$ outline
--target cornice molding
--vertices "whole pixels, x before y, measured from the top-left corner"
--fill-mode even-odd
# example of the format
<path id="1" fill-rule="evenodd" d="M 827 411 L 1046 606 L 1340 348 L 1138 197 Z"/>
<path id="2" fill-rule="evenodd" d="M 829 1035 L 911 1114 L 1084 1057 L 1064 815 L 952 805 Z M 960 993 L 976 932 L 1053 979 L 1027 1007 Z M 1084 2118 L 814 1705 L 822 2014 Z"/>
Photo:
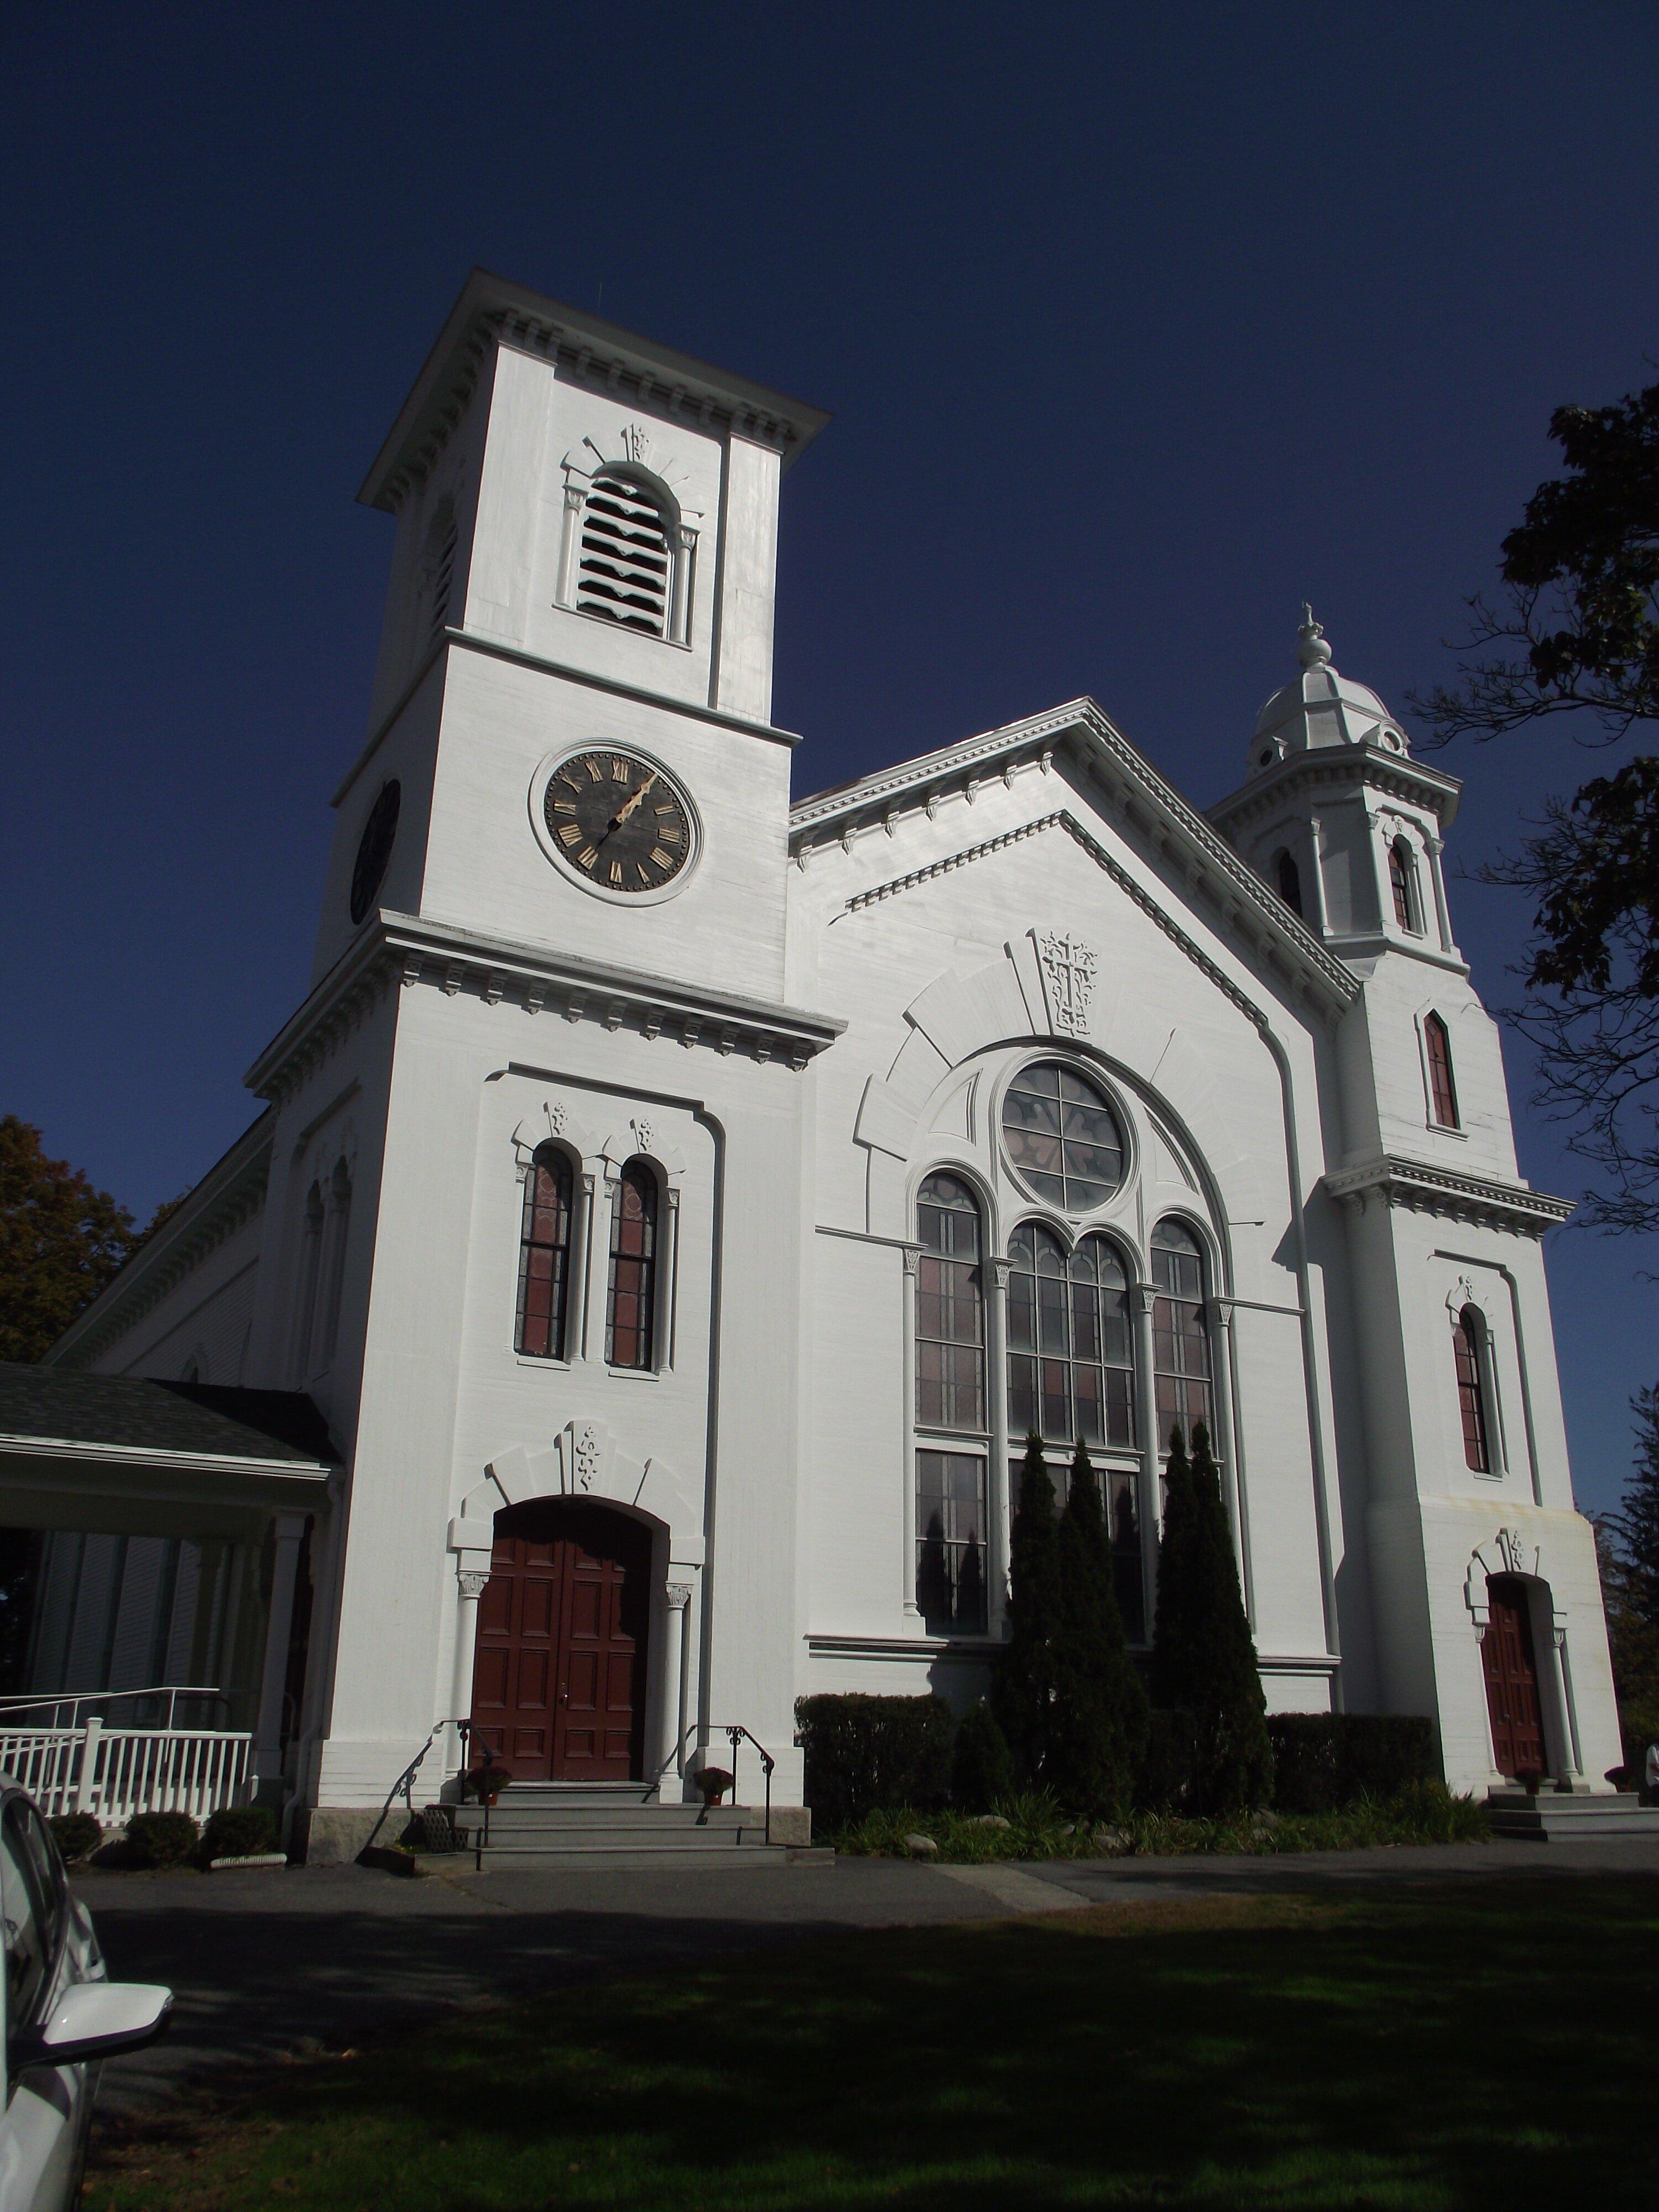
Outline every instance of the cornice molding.
<path id="1" fill-rule="evenodd" d="M 1009 786 L 1024 769 L 1048 769 L 1061 747 L 1075 747 L 1081 767 L 1101 787 L 1108 808 L 1121 814 L 1127 830 L 1214 908 L 1223 933 L 1237 936 L 1249 952 L 1279 969 L 1326 1011 L 1339 1013 L 1354 1001 L 1359 987 L 1350 972 L 1116 729 L 1094 701 L 1085 696 L 1044 714 L 806 800 L 791 811 L 791 848 L 799 866 L 805 866 L 814 852 L 837 843 L 850 854 L 860 836 L 896 833 L 906 815 L 933 814 L 945 797 L 974 798 L 994 763 Z"/>
<path id="2" fill-rule="evenodd" d="M 1207 810 L 1207 820 L 1224 833 L 1260 817 L 1304 788 L 1369 788 L 1432 812 L 1443 829 L 1455 817 L 1462 786 L 1461 780 L 1426 768 L 1376 745 L 1360 744 L 1291 755 L 1273 769 L 1252 780 Z"/>
<path id="3" fill-rule="evenodd" d="M 317 1461 L 272 1460 L 252 1455 L 200 1453 L 116 1443 L 0 1433 L 0 1455 L 108 1467 L 126 1473 L 151 1470 L 168 1475 L 184 1473 L 217 1475 L 244 1474 L 307 1487 L 327 1486 L 333 1464 Z"/>
<path id="4" fill-rule="evenodd" d="M 272 1137 L 271 1115 L 263 1114 L 181 1202 L 173 1214 L 137 1250 L 108 1285 L 46 1354 L 43 1364 L 79 1370 L 93 1365 L 200 1264 L 264 1207 L 268 1184 Z"/>
<path id="5" fill-rule="evenodd" d="M 588 1021 L 728 1055 L 740 1048 L 761 1064 L 776 1059 L 799 1072 L 847 1026 L 841 1018 L 710 989 L 483 935 L 453 926 L 382 909 L 360 944 L 323 981 L 250 1070 L 246 1081 L 258 1094 L 278 1104 L 327 1059 L 392 985 L 438 988 L 451 997 L 464 994 L 491 1006 L 505 1003 L 532 1015 L 556 1012 L 572 1023 Z"/>
<path id="6" fill-rule="evenodd" d="M 552 362 L 557 374 L 627 395 L 631 403 L 702 427 L 769 445 L 780 453 L 786 468 L 830 417 L 823 412 L 485 271 L 472 271 L 357 496 L 362 502 L 392 513 L 425 477 L 464 416 L 495 343 Z"/>
<path id="7" fill-rule="evenodd" d="M 1328 1194 L 1353 1211 L 1362 1212 L 1372 1202 L 1491 1227 L 1536 1238 L 1568 1218 L 1576 1209 L 1574 1202 L 1534 1192 L 1522 1185 L 1486 1179 L 1394 1156 L 1384 1156 L 1360 1166 L 1328 1173 L 1322 1179 Z"/>

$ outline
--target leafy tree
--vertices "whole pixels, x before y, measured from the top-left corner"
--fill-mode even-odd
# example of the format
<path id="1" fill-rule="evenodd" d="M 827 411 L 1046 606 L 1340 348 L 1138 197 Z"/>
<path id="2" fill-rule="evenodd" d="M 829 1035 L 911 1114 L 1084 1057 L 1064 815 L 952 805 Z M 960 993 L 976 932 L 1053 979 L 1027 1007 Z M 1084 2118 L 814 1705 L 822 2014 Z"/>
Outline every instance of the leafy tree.
<path id="1" fill-rule="evenodd" d="M 1538 487 L 1502 547 L 1503 603 L 1471 602 L 1474 623 L 1458 683 L 1414 701 L 1443 742 L 1462 734 L 1488 740 L 1565 714 L 1579 738 L 1614 744 L 1659 720 L 1659 384 L 1607 406 L 1558 408 L 1549 425 L 1568 472 Z M 1540 1054 L 1540 1100 L 1575 1127 L 1577 1147 L 1607 1173 L 1610 1188 L 1592 1194 L 1585 1212 L 1607 1228 L 1647 1230 L 1659 1226 L 1659 760 L 1641 752 L 1617 769 L 1547 804 L 1538 833 L 1481 875 L 1535 895 L 1534 937 L 1521 974 L 1528 996 L 1511 1017 Z"/>
<path id="2" fill-rule="evenodd" d="M 36 1362 L 113 1276 L 139 1242 L 131 1213 L 67 1163 L 46 1157 L 39 1129 L 11 1114 L 0 1118 L 0 1361 Z"/>
<path id="3" fill-rule="evenodd" d="M 1636 1419 L 1637 1454 L 1618 1513 L 1595 1517 L 1595 1525 L 1614 1682 L 1626 1755 L 1638 1764 L 1647 1743 L 1659 1739 L 1659 1388 L 1650 1386 L 1630 1401 Z"/>
<path id="4" fill-rule="evenodd" d="M 1625 1488 L 1620 1510 L 1612 1520 L 1628 1562 L 1632 1600 L 1641 1618 L 1659 1633 L 1659 1386 L 1648 1386 L 1630 1401 L 1637 1431 L 1637 1451 L 1632 1476 Z"/>
<path id="5" fill-rule="evenodd" d="M 1077 1812 L 1120 1816 L 1127 1809 L 1145 1750 L 1148 1723 L 1146 1694 L 1128 1655 L 1115 1588 L 1115 1567 L 1099 1488 L 1085 1444 L 1078 1440 L 1066 1504 L 1058 1524 L 1062 1628 L 1055 1656 L 1049 1779 L 1064 1802 Z"/>
<path id="6" fill-rule="evenodd" d="M 1023 1780 L 1031 1786 L 1045 1786 L 1050 1779 L 1050 1747 L 1058 1649 L 1063 1626 L 1060 1547 L 1053 1486 L 1045 1464 L 1041 1439 L 1034 1434 L 1028 1439 L 1022 1469 L 1019 1498 L 1010 1532 L 1010 1638 L 998 1656 L 990 1703 Z"/>
<path id="7" fill-rule="evenodd" d="M 1195 1734 L 1194 1809 L 1218 1816 L 1264 1802 L 1271 1789 L 1272 1758 L 1255 1653 L 1242 1599 L 1228 1522 L 1206 1429 L 1194 1425 L 1191 1462 L 1185 1457 L 1179 1430 L 1172 1433 L 1153 1654 L 1154 1696 L 1161 1707 L 1184 1709 L 1193 1715 Z"/>

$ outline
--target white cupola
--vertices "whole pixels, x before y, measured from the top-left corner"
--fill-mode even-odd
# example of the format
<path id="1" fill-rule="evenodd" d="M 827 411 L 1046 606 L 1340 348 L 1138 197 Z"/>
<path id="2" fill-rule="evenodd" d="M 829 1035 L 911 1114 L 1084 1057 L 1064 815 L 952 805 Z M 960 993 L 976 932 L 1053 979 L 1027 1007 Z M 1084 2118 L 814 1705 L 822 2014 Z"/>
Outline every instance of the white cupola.
<path id="1" fill-rule="evenodd" d="M 1331 647 L 1305 602 L 1297 647 L 1303 673 L 1269 697 L 1256 720 L 1246 775 L 1257 776 L 1293 756 L 1331 748 L 1370 744 L 1405 756 L 1409 750 L 1404 733 L 1376 692 L 1340 675 L 1333 664 Z"/>

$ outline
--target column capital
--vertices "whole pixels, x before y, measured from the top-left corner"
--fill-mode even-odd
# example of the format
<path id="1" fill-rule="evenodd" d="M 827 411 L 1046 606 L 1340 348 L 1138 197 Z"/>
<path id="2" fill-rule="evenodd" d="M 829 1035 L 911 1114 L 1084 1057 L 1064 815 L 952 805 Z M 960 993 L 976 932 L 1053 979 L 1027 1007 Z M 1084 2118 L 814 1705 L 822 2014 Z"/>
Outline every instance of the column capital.
<path id="1" fill-rule="evenodd" d="M 666 1601 L 671 1611 L 683 1612 L 689 1607 L 692 1595 L 692 1587 L 689 1583 L 672 1582 L 666 1584 Z"/>
<path id="2" fill-rule="evenodd" d="M 483 1590 L 489 1577 L 488 1571 L 471 1570 L 458 1571 L 458 1583 L 462 1599 L 475 1601 L 481 1596 Z"/>

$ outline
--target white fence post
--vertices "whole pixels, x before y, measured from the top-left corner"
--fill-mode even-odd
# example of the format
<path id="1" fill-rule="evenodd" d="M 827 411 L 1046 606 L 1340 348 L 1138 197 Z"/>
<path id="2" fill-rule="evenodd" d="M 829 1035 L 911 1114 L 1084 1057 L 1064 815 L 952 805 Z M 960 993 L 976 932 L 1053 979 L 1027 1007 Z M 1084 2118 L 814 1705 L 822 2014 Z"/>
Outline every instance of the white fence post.
<path id="1" fill-rule="evenodd" d="M 103 1723 L 99 1717 L 90 1717 L 86 1723 L 82 1752 L 81 1771 L 74 1809 L 79 1814 L 91 1810 Z"/>

